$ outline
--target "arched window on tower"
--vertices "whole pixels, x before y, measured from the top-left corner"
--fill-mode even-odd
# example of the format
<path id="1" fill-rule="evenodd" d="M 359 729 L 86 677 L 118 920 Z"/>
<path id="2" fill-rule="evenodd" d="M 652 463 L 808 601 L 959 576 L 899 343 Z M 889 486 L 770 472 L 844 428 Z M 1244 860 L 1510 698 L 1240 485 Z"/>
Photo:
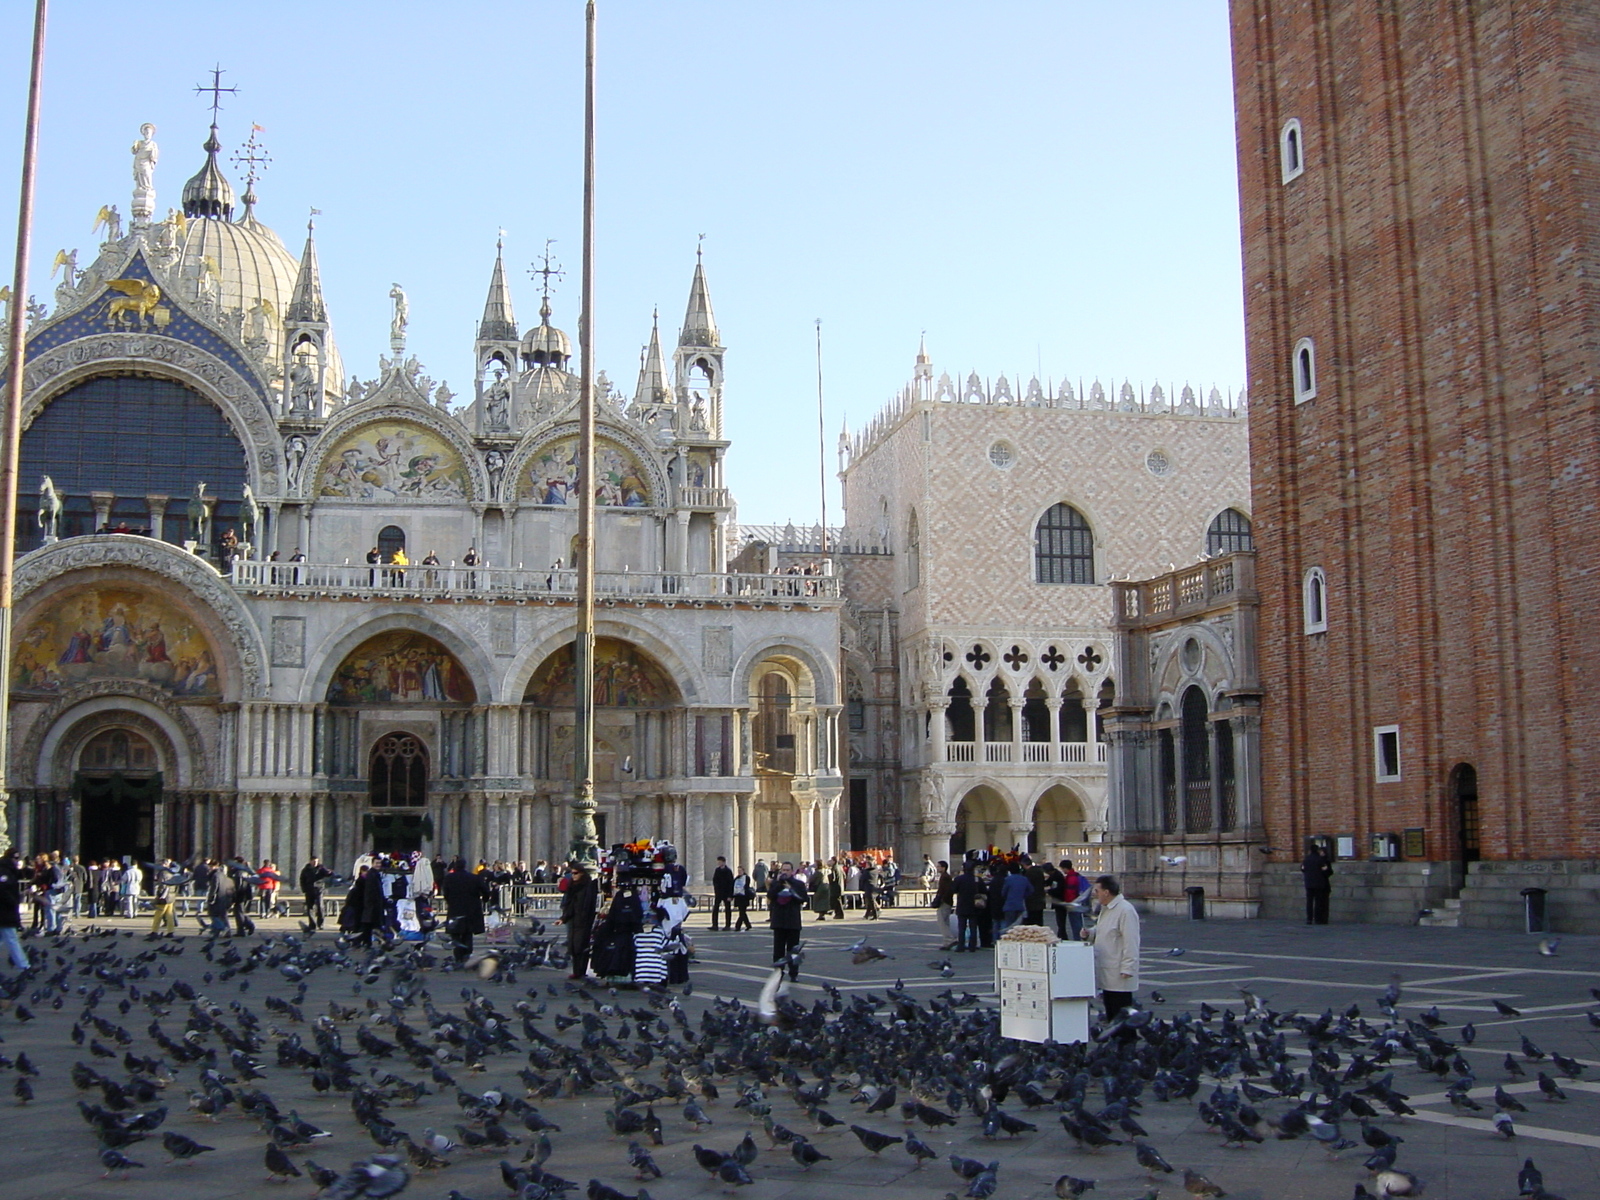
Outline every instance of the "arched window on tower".
<path id="1" fill-rule="evenodd" d="M 1035 531 L 1036 580 L 1043 583 L 1094 584 L 1094 538 L 1088 523 L 1079 511 L 1064 503 L 1057 503 L 1042 516 Z"/>
<path id="2" fill-rule="evenodd" d="M 1301 338 L 1295 345 L 1293 357 L 1293 378 L 1295 402 L 1302 403 L 1315 398 L 1317 394 L 1317 374 L 1314 341 L 1310 338 Z"/>
<path id="3" fill-rule="evenodd" d="M 1327 587 L 1325 573 L 1321 567 L 1312 567 L 1306 572 L 1303 583 L 1303 607 L 1304 633 L 1309 634 L 1326 632 L 1328 628 L 1327 609 Z"/>
<path id="4" fill-rule="evenodd" d="M 1236 509 L 1230 508 L 1225 510 L 1214 519 L 1207 532 L 1207 555 L 1215 556 L 1253 550 L 1252 524 L 1247 516 Z"/>
<path id="5" fill-rule="evenodd" d="M 1291 118 L 1284 125 L 1280 133 L 1280 150 L 1282 182 L 1286 184 L 1301 175 L 1304 170 L 1304 138 L 1301 123 L 1298 118 Z"/>

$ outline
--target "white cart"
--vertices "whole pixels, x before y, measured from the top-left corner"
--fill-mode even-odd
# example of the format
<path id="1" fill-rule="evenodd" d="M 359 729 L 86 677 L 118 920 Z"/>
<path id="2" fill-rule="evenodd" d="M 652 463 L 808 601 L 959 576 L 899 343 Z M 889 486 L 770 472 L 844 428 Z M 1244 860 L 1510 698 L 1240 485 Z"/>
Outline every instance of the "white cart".
<path id="1" fill-rule="evenodd" d="M 1079 942 L 1063 942 L 1052 945 L 1034 942 L 1008 941 L 1003 938 L 995 943 L 996 990 L 1000 998 L 1001 1034 L 1014 1039 L 1039 1042 L 1049 1039 L 1062 1043 L 1087 1041 L 1089 1036 L 1089 1002 L 1095 993 L 1092 946 Z"/>

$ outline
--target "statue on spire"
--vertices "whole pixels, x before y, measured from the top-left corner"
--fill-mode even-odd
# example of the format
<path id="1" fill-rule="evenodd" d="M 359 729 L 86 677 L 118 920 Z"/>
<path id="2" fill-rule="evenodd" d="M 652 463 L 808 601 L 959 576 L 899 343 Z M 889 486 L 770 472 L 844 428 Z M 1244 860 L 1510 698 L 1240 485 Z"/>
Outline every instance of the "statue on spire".
<path id="1" fill-rule="evenodd" d="M 140 125 L 140 138 L 132 145 L 134 189 L 130 209 L 133 229 L 147 226 L 155 210 L 154 172 L 159 158 L 159 148 L 153 137 L 157 126 L 148 122 Z"/>
<path id="2" fill-rule="evenodd" d="M 400 284 L 394 283 L 389 295 L 393 303 L 393 314 L 391 324 L 391 345 L 394 353 L 397 357 L 404 351 L 409 315 L 409 308 L 406 295 Z"/>

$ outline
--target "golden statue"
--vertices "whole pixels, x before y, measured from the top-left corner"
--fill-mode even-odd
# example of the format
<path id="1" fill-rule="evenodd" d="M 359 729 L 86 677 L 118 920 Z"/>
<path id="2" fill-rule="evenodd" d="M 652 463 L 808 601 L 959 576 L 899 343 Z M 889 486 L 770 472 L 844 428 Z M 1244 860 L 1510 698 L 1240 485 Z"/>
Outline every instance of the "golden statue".
<path id="1" fill-rule="evenodd" d="M 124 295 L 111 300 L 107 313 L 108 326 L 121 327 L 128 324 L 128 314 L 137 315 L 139 328 L 145 327 L 161 298 L 160 288 L 155 284 L 140 279 L 125 278 L 108 281 L 107 286 Z"/>

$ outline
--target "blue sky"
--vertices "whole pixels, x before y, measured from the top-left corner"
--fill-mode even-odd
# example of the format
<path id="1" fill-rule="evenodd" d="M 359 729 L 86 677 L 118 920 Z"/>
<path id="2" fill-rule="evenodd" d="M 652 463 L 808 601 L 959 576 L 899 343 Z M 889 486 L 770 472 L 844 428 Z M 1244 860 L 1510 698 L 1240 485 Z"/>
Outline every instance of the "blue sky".
<path id="1" fill-rule="evenodd" d="M 597 363 L 630 394 L 655 304 L 669 340 L 681 322 L 699 234 L 728 358 L 729 479 L 745 522 L 817 519 L 815 319 L 823 323 L 830 520 L 839 519 L 832 447 L 842 422 L 857 427 L 906 381 L 923 330 L 937 371 L 1238 387 L 1243 379 L 1243 330 L 1227 11 L 1221 0 L 1014 1 L 984 6 L 935 0 L 775 3 L 746 0 L 601 0 L 596 315 Z M 583 13 L 582 0 L 208 3 L 175 13 L 95 0 L 54 0 L 51 16 L 31 290 L 45 296 L 55 250 L 77 246 L 92 258 L 91 221 L 102 203 L 128 210 L 131 145 L 143 120 L 158 124 L 157 211 L 164 211 L 201 163 L 208 111 L 192 90 L 218 62 L 240 94 L 225 99 L 220 135 L 231 157 L 257 123 L 273 162 L 258 186 L 260 215 L 297 254 L 308 207 L 316 206 L 322 275 L 346 370 L 370 379 L 387 340 L 390 283 L 401 281 L 411 298 L 410 350 L 458 393 L 470 389 L 472 340 L 501 226 L 520 321 L 537 321 L 538 296 L 526 269 L 550 237 L 569 275 L 555 295 L 556 323 L 576 334 L 581 148 Z M 0 5 L 0 229 L 13 236 L 32 4 Z"/>

